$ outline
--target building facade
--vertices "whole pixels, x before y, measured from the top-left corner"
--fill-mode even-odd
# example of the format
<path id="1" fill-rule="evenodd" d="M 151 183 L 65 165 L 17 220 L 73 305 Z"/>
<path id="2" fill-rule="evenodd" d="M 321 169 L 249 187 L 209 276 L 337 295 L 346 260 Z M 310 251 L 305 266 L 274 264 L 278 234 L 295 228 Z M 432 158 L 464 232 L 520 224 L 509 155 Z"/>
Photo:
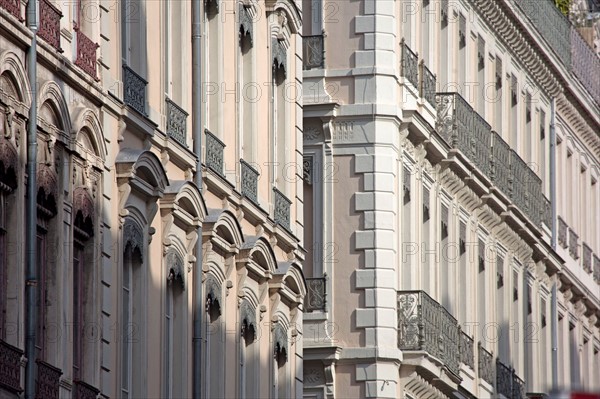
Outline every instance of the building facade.
<path id="1" fill-rule="evenodd" d="M 389 398 L 498 398 L 543 397 L 553 386 L 600 391 L 600 214 L 600 60 L 593 46 L 595 28 L 585 31 L 565 17 L 551 1 L 476 0 L 352 1 L 305 0 L 304 4 L 304 213 L 306 257 L 304 268 L 308 287 L 304 320 L 304 398 L 384 397 Z M 579 10 L 592 2 L 571 2 Z M 557 362 L 553 362 L 553 337 L 556 341 Z"/>
<path id="2" fill-rule="evenodd" d="M 122 1 L 37 1 L 40 23 L 37 33 L 36 76 L 33 85 L 28 78 L 32 35 L 23 0 L 0 2 L 0 398 L 22 397 L 27 363 L 36 362 L 36 398 L 298 397 L 302 395 L 302 306 L 306 289 L 303 275 L 302 146 L 301 90 L 301 5 L 292 0 Z M 37 110 L 37 207 L 36 240 L 38 302 L 31 307 L 26 300 L 26 238 L 27 130 L 32 106 Z M 26 316 L 37 308 L 36 354 L 26 357 Z"/>

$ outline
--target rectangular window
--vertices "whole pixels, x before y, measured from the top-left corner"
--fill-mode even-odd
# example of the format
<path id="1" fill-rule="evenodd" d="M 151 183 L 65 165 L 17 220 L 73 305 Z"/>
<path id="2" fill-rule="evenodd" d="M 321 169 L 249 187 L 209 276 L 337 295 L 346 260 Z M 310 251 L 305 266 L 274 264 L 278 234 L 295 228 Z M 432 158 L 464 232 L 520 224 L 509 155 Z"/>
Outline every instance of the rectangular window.
<path id="1" fill-rule="evenodd" d="M 538 158 L 540 163 L 539 174 L 543 182 L 543 193 L 549 193 L 549 188 L 546 187 L 547 180 L 546 177 L 546 155 L 548 151 L 547 146 L 548 141 L 546 139 L 546 116 L 544 111 L 540 110 L 539 115 L 539 156 Z"/>
<path id="2" fill-rule="evenodd" d="M 532 110 L 532 100 L 531 95 L 527 92 L 525 102 L 525 133 L 523 136 L 523 158 L 526 162 L 530 162 L 533 160 L 531 148 L 531 144 L 533 136 Z"/>
<path id="3" fill-rule="evenodd" d="M 487 297 L 488 299 L 487 284 L 485 261 L 485 241 L 479 237 L 478 242 L 478 282 L 477 286 L 478 298 L 478 322 L 482 325 L 486 325 L 487 313 Z"/>
<path id="4" fill-rule="evenodd" d="M 466 25 L 466 17 L 462 14 L 460 14 L 459 19 L 459 40 L 458 69 L 458 76 L 459 90 L 460 94 L 464 97 L 466 96 L 465 84 L 466 82 L 467 70 L 466 56 L 467 58 L 466 49 L 466 42 L 467 38 Z"/>
<path id="5" fill-rule="evenodd" d="M 423 262 L 422 267 L 422 288 L 431 295 L 434 295 L 433 290 L 433 281 L 435 278 L 432 272 L 432 264 L 435 263 L 435 255 L 436 251 L 431 247 L 432 243 L 430 237 L 430 192 L 427 187 L 423 187 L 422 196 L 422 227 L 421 234 L 422 232 L 421 243 L 425 246 L 424 249 L 422 259 Z"/>
<path id="6" fill-rule="evenodd" d="M 481 35 L 478 35 L 477 68 L 478 74 L 477 72 L 478 80 L 477 85 L 478 101 L 477 99 L 478 111 L 481 116 L 485 117 L 486 113 L 485 107 L 486 103 L 485 95 L 486 87 L 485 64 L 485 42 Z"/>
<path id="7" fill-rule="evenodd" d="M 421 17 L 421 50 L 422 58 L 428 66 L 430 63 L 430 58 L 429 54 L 430 50 L 430 22 L 433 16 L 429 15 L 430 11 L 430 0 L 422 0 Z"/>
<path id="8" fill-rule="evenodd" d="M 121 394 L 123 398 L 128 398 L 130 393 L 131 377 L 131 320 L 131 313 L 132 309 L 131 298 L 132 262 L 132 254 L 130 248 L 124 256 L 122 294 L 121 318 L 122 324 L 122 332 L 121 365 Z"/>
<path id="9" fill-rule="evenodd" d="M 440 249 L 435 251 L 441 254 L 440 261 L 440 281 L 444 283 L 440 284 L 441 287 L 441 302 L 444 307 L 454 314 L 453 310 L 455 305 L 454 298 L 454 285 L 452 281 L 455 277 L 452 266 L 449 261 L 448 244 L 448 235 L 449 213 L 448 208 L 445 204 L 441 204 L 440 233 Z"/>
<path id="10" fill-rule="evenodd" d="M 41 229 L 38 225 L 37 244 L 36 252 L 37 256 L 38 290 L 38 318 L 36 339 L 37 343 L 36 346 L 38 350 L 38 359 L 45 360 L 46 358 L 46 325 L 47 299 L 46 262 L 46 250 L 47 238 L 46 231 Z"/>
<path id="11" fill-rule="evenodd" d="M 6 246 L 6 201 L 4 192 L 0 190 L 0 340 L 6 340 L 6 330 L 5 326 L 6 324 L 7 304 L 7 284 L 8 274 L 6 253 L 7 255 Z"/>
<path id="12" fill-rule="evenodd" d="M 448 2 L 442 1 L 441 26 L 440 39 L 440 62 L 438 70 L 440 71 L 438 80 L 442 92 L 446 92 L 448 83 L 449 54 L 449 44 L 448 11 Z"/>
<path id="13" fill-rule="evenodd" d="M 83 300 L 83 276 L 82 269 L 84 265 L 84 249 L 80 244 L 76 243 L 73 249 L 73 335 L 73 380 L 83 380 L 83 345 L 82 338 L 84 333 Z"/>
<path id="14" fill-rule="evenodd" d="M 517 79 L 515 75 L 511 75 L 511 93 L 510 98 L 511 110 L 510 117 L 511 141 L 511 146 L 515 151 L 519 152 L 519 145 L 518 138 L 519 140 L 518 121 L 518 83 Z"/>
<path id="15" fill-rule="evenodd" d="M 468 257 L 466 249 L 466 223 L 460 220 L 459 227 L 459 281 L 468 281 L 468 270 L 467 272 Z M 467 313 L 468 293 L 468 284 L 464 292 L 457 296 L 460 302 L 459 311 L 459 323 L 466 323 L 468 317 Z"/>
<path id="16" fill-rule="evenodd" d="M 503 90 L 503 80 L 502 63 L 502 59 L 498 56 L 496 56 L 495 69 L 495 88 L 494 109 L 495 129 L 498 134 L 506 140 L 506 132 L 503 132 L 503 104 L 504 104 L 502 92 Z"/>

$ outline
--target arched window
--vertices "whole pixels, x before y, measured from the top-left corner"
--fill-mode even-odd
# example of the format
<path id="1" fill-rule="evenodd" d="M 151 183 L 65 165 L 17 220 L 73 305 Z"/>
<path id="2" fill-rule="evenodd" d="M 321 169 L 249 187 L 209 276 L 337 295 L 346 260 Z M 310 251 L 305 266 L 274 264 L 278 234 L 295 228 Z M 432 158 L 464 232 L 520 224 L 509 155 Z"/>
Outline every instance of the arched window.
<path id="1" fill-rule="evenodd" d="M 185 396 L 185 385 L 182 379 L 186 369 L 184 367 L 187 358 L 186 353 L 186 338 L 185 334 L 186 322 L 186 311 L 184 291 L 185 287 L 184 261 L 180 254 L 174 249 L 169 249 L 165 258 L 167 271 L 165 303 L 164 365 L 164 398 L 179 398 Z"/>
<path id="2" fill-rule="evenodd" d="M 143 305 L 142 286 L 142 269 L 144 258 L 143 232 L 141 227 L 129 217 L 125 222 L 123 228 L 123 240 L 124 244 L 123 257 L 121 313 L 122 335 L 121 362 L 121 398 L 131 398 L 140 395 L 137 390 L 140 386 L 142 366 L 141 361 L 142 357 L 140 353 L 143 349 L 140 342 L 143 342 L 143 321 L 141 315 L 141 310 Z"/>
<path id="3" fill-rule="evenodd" d="M 240 379 L 239 383 L 240 389 L 240 398 L 258 398 L 259 374 L 258 351 L 256 317 L 256 309 L 245 299 L 240 306 L 240 323 L 241 327 L 240 334 L 240 343 L 239 347 L 240 351 Z"/>
<path id="4" fill-rule="evenodd" d="M 84 372 L 85 365 L 91 361 L 86 346 L 90 344 L 85 338 L 87 333 L 86 326 L 93 326 L 94 319 L 91 303 L 93 299 L 94 261 L 93 247 L 94 225 L 94 209 L 93 200 L 87 188 L 79 187 L 74 190 L 73 199 L 74 210 L 73 237 L 73 315 L 72 319 L 73 327 L 73 381 L 90 381 L 94 376 Z"/>
<path id="5" fill-rule="evenodd" d="M 205 398 L 223 398 L 224 376 L 224 353 L 222 323 L 221 314 L 222 314 L 221 297 L 221 286 L 214 277 L 209 276 L 205 283 L 205 288 L 206 292 L 205 303 L 206 312 L 204 337 L 205 343 L 204 354 Z"/>
<path id="6" fill-rule="evenodd" d="M 274 387 L 273 398 L 278 399 L 290 398 L 290 388 L 288 372 L 288 359 L 287 334 L 284 328 L 278 323 L 274 328 L 272 333 L 274 342 L 274 354 L 273 371 Z"/>

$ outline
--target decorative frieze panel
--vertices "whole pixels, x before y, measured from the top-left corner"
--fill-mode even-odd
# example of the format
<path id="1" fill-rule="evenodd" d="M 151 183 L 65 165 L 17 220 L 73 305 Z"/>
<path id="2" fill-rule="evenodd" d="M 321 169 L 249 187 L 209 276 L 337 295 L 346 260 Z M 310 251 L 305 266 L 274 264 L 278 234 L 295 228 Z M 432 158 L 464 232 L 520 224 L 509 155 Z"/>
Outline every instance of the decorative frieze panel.
<path id="1" fill-rule="evenodd" d="M 275 188 L 274 189 L 274 220 L 275 222 L 289 231 L 290 227 L 290 212 L 291 202 L 285 195 Z"/>
<path id="2" fill-rule="evenodd" d="M 7 343 L 0 339 L 0 387 L 4 388 L 14 393 L 19 393 L 22 391 L 20 381 L 20 368 L 21 358 L 23 354 L 23 351 Z"/>
<path id="3" fill-rule="evenodd" d="M 481 344 L 479 341 L 478 346 L 478 370 L 479 378 L 484 380 L 490 384 L 494 384 L 495 376 L 493 356 L 492 353 L 488 352 Z"/>
<path id="4" fill-rule="evenodd" d="M 6 10 L 20 21 L 24 20 L 21 15 L 21 0 L 0 0 L 0 7 L 5 9 Z"/>
<path id="5" fill-rule="evenodd" d="M 441 360 L 450 372 L 459 376 L 459 350 L 460 330 L 457 322 L 444 307 L 431 298 L 428 294 L 422 291 L 399 291 L 397 295 L 398 327 L 398 347 L 402 350 L 422 350 Z"/>
<path id="6" fill-rule="evenodd" d="M 205 130 L 206 145 L 205 162 L 207 167 L 220 176 L 224 178 L 224 152 L 225 144 L 214 135 L 209 130 Z"/>
<path id="7" fill-rule="evenodd" d="M 167 123 L 166 130 L 168 136 L 176 141 L 183 146 L 187 148 L 187 119 L 188 113 L 185 111 L 169 98 L 166 98 L 166 103 Z"/>
<path id="8" fill-rule="evenodd" d="M 240 160 L 241 174 L 241 194 L 255 203 L 259 202 L 258 201 L 258 179 L 259 175 L 258 171 L 251 166 L 246 162 L 244 160 Z"/>
<path id="9" fill-rule="evenodd" d="M 146 90 L 147 82 L 138 74 L 132 69 L 126 65 L 123 65 L 123 74 L 124 96 L 123 100 L 125 104 L 129 106 L 146 117 Z"/>
<path id="10" fill-rule="evenodd" d="M 402 49 L 401 68 L 402 72 L 402 76 L 408 80 L 415 88 L 418 88 L 419 79 L 418 76 L 418 58 L 416 54 L 412 51 L 403 39 L 401 43 Z"/>
<path id="11" fill-rule="evenodd" d="M 307 293 L 305 299 L 305 311 L 309 312 L 316 311 L 325 311 L 325 299 L 326 279 L 323 277 L 319 278 L 306 278 L 307 288 Z"/>
<path id="12" fill-rule="evenodd" d="M 312 36 L 303 36 L 302 40 L 303 46 L 303 70 L 309 70 L 315 68 L 324 68 L 324 44 L 323 35 L 314 35 Z"/>

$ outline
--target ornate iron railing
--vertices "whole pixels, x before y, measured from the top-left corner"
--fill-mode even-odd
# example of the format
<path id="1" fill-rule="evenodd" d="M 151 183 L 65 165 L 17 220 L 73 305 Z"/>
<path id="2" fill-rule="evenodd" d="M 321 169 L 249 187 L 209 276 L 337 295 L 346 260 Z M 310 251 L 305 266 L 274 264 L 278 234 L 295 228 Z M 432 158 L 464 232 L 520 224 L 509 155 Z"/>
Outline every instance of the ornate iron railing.
<path id="1" fill-rule="evenodd" d="M 420 78 L 419 87 L 419 95 L 427 101 L 433 106 L 436 106 L 436 101 L 437 83 L 436 76 L 425 66 L 424 59 L 419 64 L 419 74 Z"/>
<path id="2" fill-rule="evenodd" d="M 74 381 L 74 399 L 96 399 L 96 398 L 100 392 L 98 389 L 82 381 Z"/>
<path id="3" fill-rule="evenodd" d="M 20 21 L 24 21 L 23 20 L 21 12 L 21 0 L 0 0 L 0 7 L 5 9 L 6 10 Z"/>
<path id="4" fill-rule="evenodd" d="M 497 132 L 492 132 L 491 137 L 492 135 L 491 162 L 492 163 L 491 170 L 491 179 L 494 185 L 504 193 L 508 197 L 510 193 L 510 147 Z"/>
<path id="5" fill-rule="evenodd" d="M 542 221 L 541 216 L 541 211 L 544 206 L 544 197 L 542 193 L 542 181 L 531 168 L 527 167 L 527 214 L 531 221 L 537 226 L 541 226 Z"/>
<path id="6" fill-rule="evenodd" d="M 315 68 L 324 68 L 324 44 L 323 35 L 314 35 L 312 36 L 305 36 L 302 38 L 303 48 L 303 69 L 307 70 Z"/>
<path id="7" fill-rule="evenodd" d="M 550 200 L 543 195 L 542 194 L 543 200 L 543 206 L 541 210 L 541 215 L 542 221 L 548 228 L 552 228 L 552 223 L 553 219 L 552 214 L 552 208 Z"/>
<path id="8" fill-rule="evenodd" d="M 559 216 L 557 219 L 558 221 L 558 241 L 560 245 L 564 248 L 567 248 L 568 244 L 567 237 L 567 233 L 568 227 L 565 221 Z"/>
<path id="9" fill-rule="evenodd" d="M 19 393 L 22 391 L 20 381 L 20 368 L 21 358 L 23 354 L 23 351 L 1 340 L 0 341 L 0 387 L 4 388 L 14 393 Z"/>
<path id="10" fill-rule="evenodd" d="M 590 94 L 596 103 L 600 106 L 600 72 L 600 59 L 594 51 L 582 37 L 575 27 L 571 27 L 571 39 L 572 63 L 573 73 L 576 77 Z"/>
<path id="11" fill-rule="evenodd" d="M 472 369 L 474 369 L 474 342 L 473 338 L 469 337 L 465 332 L 461 331 L 461 336 L 459 348 L 460 356 L 460 361 L 464 364 L 468 366 Z"/>
<path id="12" fill-rule="evenodd" d="M 84 34 L 78 26 L 75 26 L 77 45 L 77 54 L 75 64 L 94 79 L 97 80 L 97 68 L 96 55 L 99 45 L 91 40 L 88 36 Z"/>
<path id="13" fill-rule="evenodd" d="M 61 370 L 45 362 L 38 359 L 36 360 L 37 366 L 36 391 L 36 397 L 40 398 L 59 398 L 59 389 L 60 377 L 62 374 Z"/>
<path id="14" fill-rule="evenodd" d="M 471 138 L 473 130 L 473 117 L 472 119 L 473 110 L 460 94 L 456 93 L 438 93 L 436 96 L 436 108 L 437 114 L 436 129 L 443 139 L 451 148 L 458 149 L 467 157 L 472 153 L 472 145 Z"/>
<path id="15" fill-rule="evenodd" d="M 494 366 L 493 357 L 492 353 L 488 352 L 481 344 L 479 341 L 478 346 L 478 373 L 480 378 L 486 381 L 490 384 L 493 384 L 495 379 L 495 373 Z"/>
<path id="16" fill-rule="evenodd" d="M 512 397 L 510 398 L 526 398 L 525 385 L 524 381 L 519 377 L 517 376 L 516 372 L 514 372 L 512 378 L 513 383 L 512 386 Z"/>
<path id="17" fill-rule="evenodd" d="M 187 119 L 188 113 L 170 99 L 166 97 L 167 124 L 166 129 L 167 135 L 172 138 L 184 147 L 188 147 L 187 142 Z"/>
<path id="18" fill-rule="evenodd" d="M 258 196 L 258 182 L 259 172 L 255 169 L 249 164 L 243 160 L 240 160 L 241 172 L 241 191 L 242 195 L 251 200 L 252 202 L 257 203 L 258 201 L 257 194 Z"/>
<path id="19" fill-rule="evenodd" d="M 402 76 L 406 78 L 415 88 L 418 88 L 419 79 L 418 74 L 418 58 L 416 54 L 411 50 L 403 39 L 401 43 L 402 49 L 401 68 L 402 72 Z"/>
<path id="20" fill-rule="evenodd" d="M 510 197 L 511 201 L 525 213 L 527 210 L 527 186 L 528 166 L 519 156 L 514 150 L 511 150 L 510 162 L 511 168 L 511 188 Z"/>
<path id="21" fill-rule="evenodd" d="M 290 214 L 291 202 L 285 195 L 275 188 L 273 188 L 274 194 L 274 220 L 275 222 L 289 231 L 290 227 Z"/>
<path id="22" fill-rule="evenodd" d="M 225 144 L 207 129 L 205 129 L 205 133 L 206 141 L 205 145 L 206 147 L 205 154 L 206 158 L 205 162 L 207 167 L 219 175 L 224 178 L 224 152 Z"/>
<path id="23" fill-rule="evenodd" d="M 594 255 L 594 268 L 593 275 L 596 282 L 600 283 L 600 257 L 599 257 L 596 255 Z"/>
<path id="24" fill-rule="evenodd" d="M 583 243 L 582 246 L 583 250 L 582 251 L 582 264 L 583 268 L 586 272 L 591 273 L 593 268 L 592 261 L 592 249 L 585 243 Z"/>
<path id="25" fill-rule="evenodd" d="M 325 292 L 326 294 L 326 279 L 323 277 L 319 278 L 306 278 L 307 288 L 307 293 L 305 299 L 305 309 L 307 312 L 318 311 L 325 311 L 326 299 Z"/>
<path id="26" fill-rule="evenodd" d="M 520 399 L 525 397 L 525 389 L 524 382 L 517 375 L 514 369 L 504 364 L 497 358 L 496 365 L 496 390 L 498 394 L 504 395 L 504 397 L 514 399 Z"/>
<path id="27" fill-rule="evenodd" d="M 473 110 L 473 125 L 472 150 L 470 156 L 475 165 L 485 176 L 489 177 L 491 173 L 491 166 L 490 162 L 491 156 L 491 127 L 480 114 Z"/>
<path id="28" fill-rule="evenodd" d="M 569 228 L 569 254 L 575 259 L 579 259 L 579 255 L 578 242 L 579 238 L 578 236 L 573 229 Z"/>
<path id="29" fill-rule="evenodd" d="M 512 0 L 526 15 L 551 49 L 555 52 L 557 56 L 566 66 L 570 68 L 571 62 L 571 45 L 570 41 L 571 31 L 571 25 L 569 21 L 558 9 L 555 5 L 553 0 L 540 0 L 532 1 Z"/>
<path id="30" fill-rule="evenodd" d="M 423 291 L 399 291 L 397 295 L 398 327 L 398 347 L 402 350 L 423 350 L 442 361 L 449 371 L 458 376 L 460 357 L 459 351 L 460 329 L 455 318 L 451 316 L 447 310 Z"/>
<path id="31" fill-rule="evenodd" d="M 52 46 L 59 52 L 63 51 L 60 46 L 60 20 L 62 16 L 61 11 L 48 0 L 39 0 L 39 29 L 37 33 L 42 39 Z"/>
<path id="32" fill-rule="evenodd" d="M 124 64 L 123 67 L 124 103 L 137 111 L 146 117 L 146 91 L 147 81 L 145 80 L 131 68 Z"/>

